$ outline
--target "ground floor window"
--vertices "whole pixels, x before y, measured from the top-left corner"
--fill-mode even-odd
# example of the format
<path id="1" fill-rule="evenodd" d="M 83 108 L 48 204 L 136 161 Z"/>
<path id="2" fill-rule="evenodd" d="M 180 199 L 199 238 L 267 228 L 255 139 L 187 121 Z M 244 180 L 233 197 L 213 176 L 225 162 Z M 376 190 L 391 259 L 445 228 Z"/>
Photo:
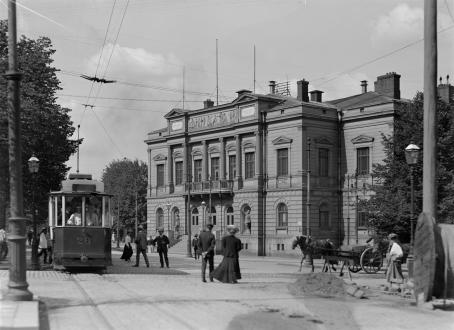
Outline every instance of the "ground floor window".
<path id="1" fill-rule="evenodd" d="M 288 211 L 287 207 L 284 203 L 280 203 L 277 208 L 277 228 L 282 229 L 287 228 L 288 224 Z"/>
<path id="2" fill-rule="evenodd" d="M 199 213 L 197 208 L 194 208 L 192 211 L 192 225 L 198 225 L 199 223 Z"/>
<path id="3" fill-rule="evenodd" d="M 233 211 L 234 213 L 233 207 L 228 207 L 226 211 L 227 226 L 228 225 L 233 225 L 234 223 L 234 216 Z"/>
<path id="4" fill-rule="evenodd" d="M 163 227 L 164 225 L 164 213 L 162 209 L 163 208 L 158 208 L 156 212 L 156 228 Z"/>

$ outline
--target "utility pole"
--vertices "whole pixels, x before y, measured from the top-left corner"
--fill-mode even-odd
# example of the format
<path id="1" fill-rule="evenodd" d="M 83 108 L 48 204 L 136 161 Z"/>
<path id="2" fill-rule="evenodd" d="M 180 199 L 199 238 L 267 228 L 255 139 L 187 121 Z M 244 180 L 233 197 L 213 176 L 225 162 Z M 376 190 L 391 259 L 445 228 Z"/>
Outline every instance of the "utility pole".
<path id="1" fill-rule="evenodd" d="M 436 218 L 437 202 L 436 177 L 437 169 L 436 152 L 436 133 L 437 117 L 436 113 L 437 101 L 437 14 L 437 1 L 429 0 L 425 0 L 424 3 L 424 106 L 424 127 L 423 168 L 423 212 L 430 218 Z"/>
<path id="2" fill-rule="evenodd" d="M 76 173 L 79 173 L 79 158 L 80 142 L 79 137 L 80 125 L 77 125 L 77 145 L 78 143 L 77 148 L 77 164 Z"/>
<path id="3" fill-rule="evenodd" d="M 117 194 L 117 223 L 116 234 L 117 248 L 121 247 L 120 246 L 120 238 L 119 234 L 120 224 L 120 205 L 119 194 Z"/>
<path id="4" fill-rule="evenodd" d="M 10 205 L 9 232 L 8 238 L 11 248 L 8 289 L 5 298 L 9 300 L 20 301 L 29 301 L 33 299 L 33 295 L 28 289 L 28 284 L 26 280 L 26 252 L 25 248 L 26 234 L 26 223 L 28 219 L 23 216 L 23 193 L 22 170 L 22 160 L 20 112 L 20 81 L 22 74 L 17 71 L 17 56 L 16 52 L 17 48 L 16 0 L 8 0 L 8 70 L 5 75 L 7 82 L 8 137 L 9 139 Z"/>
<path id="5" fill-rule="evenodd" d="M 216 105 L 219 105 L 219 92 L 218 75 L 218 39 L 216 39 Z"/>

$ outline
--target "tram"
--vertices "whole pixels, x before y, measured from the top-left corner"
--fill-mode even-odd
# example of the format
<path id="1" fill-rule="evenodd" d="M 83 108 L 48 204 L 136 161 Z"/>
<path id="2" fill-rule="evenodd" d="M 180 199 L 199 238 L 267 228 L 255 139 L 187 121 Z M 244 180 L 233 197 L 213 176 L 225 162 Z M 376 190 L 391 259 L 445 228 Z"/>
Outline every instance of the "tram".
<path id="1" fill-rule="evenodd" d="M 111 228 L 112 224 L 111 205 L 111 195 L 104 193 L 104 183 L 94 180 L 90 174 L 69 174 L 68 179 L 62 182 L 62 190 L 51 192 L 49 196 L 49 220 L 50 234 L 53 245 L 53 267 L 57 270 L 67 270 L 73 268 L 83 268 L 104 269 L 112 264 L 111 249 Z"/>

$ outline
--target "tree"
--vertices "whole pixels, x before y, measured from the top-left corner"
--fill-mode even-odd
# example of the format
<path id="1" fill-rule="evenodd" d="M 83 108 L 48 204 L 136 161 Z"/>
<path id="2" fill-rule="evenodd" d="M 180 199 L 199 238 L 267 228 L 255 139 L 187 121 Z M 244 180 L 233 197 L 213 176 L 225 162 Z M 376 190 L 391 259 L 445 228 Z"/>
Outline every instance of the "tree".
<path id="1" fill-rule="evenodd" d="M 56 75 L 57 69 L 52 66 L 53 61 L 52 56 L 55 52 L 49 38 L 43 37 L 33 40 L 22 36 L 17 44 L 18 64 L 18 69 L 22 74 L 20 100 L 21 98 L 22 151 L 24 198 L 25 213 L 32 214 L 32 192 L 35 192 L 38 220 L 46 221 L 48 211 L 47 202 L 49 191 L 58 189 L 69 168 L 64 164 L 75 151 L 78 146 L 68 138 L 75 132 L 69 116 L 70 109 L 64 108 L 57 104 L 55 94 L 60 88 L 60 83 Z M 0 80 L 0 204 L 0 228 L 5 224 L 6 212 L 9 197 L 8 180 L 9 175 L 8 156 L 8 151 L 6 91 L 6 79 L 1 75 Z M 8 69 L 7 44 L 7 21 L 0 21 L 0 72 L 4 72 Z M 39 173 L 33 177 L 29 174 L 27 161 L 34 154 L 40 161 Z"/>
<path id="2" fill-rule="evenodd" d="M 125 158 L 122 160 L 114 160 L 103 170 L 102 179 L 104 183 L 106 192 L 114 195 L 112 202 L 113 214 L 120 214 L 120 230 L 133 230 L 135 226 L 136 208 L 136 197 L 137 195 L 138 215 L 138 224 L 146 222 L 146 215 L 147 171 L 147 165 L 143 162 L 136 159 L 133 161 Z M 114 222 L 114 231 L 117 227 L 117 222 Z"/>
<path id="3" fill-rule="evenodd" d="M 414 169 L 414 186 L 415 192 L 414 213 L 416 218 L 422 209 L 422 158 L 423 136 L 423 93 L 417 93 L 413 100 L 396 111 L 393 136 L 383 136 L 383 141 L 386 157 L 383 163 L 374 165 L 372 174 L 377 184 L 372 187 L 374 194 L 369 200 L 362 200 L 359 207 L 369 212 L 369 223 L 379 236 L 384 236 L 391 232 L 397 233 L 403 241 L 410 241 L 410 235 L 410 169 L 405 160 L 405 148 L 411 141 L 421 147 L 421 155 L 418 163 Z M 439 99 L 437 106 L 438 125 L 437 130 L 437 145 L 438 171 L 437 175 L 438 205 L 437 222 L 451 222 L 454 218 L 454 130 L 453 108 Z"/>

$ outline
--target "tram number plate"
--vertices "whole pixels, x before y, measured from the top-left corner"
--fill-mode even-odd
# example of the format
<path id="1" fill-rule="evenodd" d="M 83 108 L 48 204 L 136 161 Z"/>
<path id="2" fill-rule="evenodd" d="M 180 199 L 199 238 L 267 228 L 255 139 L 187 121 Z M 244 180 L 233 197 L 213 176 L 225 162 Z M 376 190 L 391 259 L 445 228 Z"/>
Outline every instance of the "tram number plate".
<path id="1" fill-rule="evenodd" d="M 77 236 L 76 239 L 78 244 L 80 245 L 87 244 L 85 245 L 91 244 L 91 240 L 90 237 L 86 236 Z"/>

